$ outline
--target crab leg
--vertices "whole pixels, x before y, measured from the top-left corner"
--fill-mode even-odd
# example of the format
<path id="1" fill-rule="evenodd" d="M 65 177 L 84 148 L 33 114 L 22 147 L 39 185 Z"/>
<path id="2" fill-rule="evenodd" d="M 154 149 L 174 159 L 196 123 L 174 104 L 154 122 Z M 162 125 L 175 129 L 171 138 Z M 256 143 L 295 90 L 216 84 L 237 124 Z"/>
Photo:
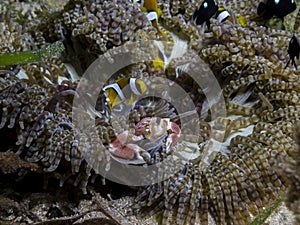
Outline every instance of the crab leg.
<path id="1" fill-rule="evenodd" d="M 167 153 L 170 151 L 171 147 L 175 146 L 176 145 L 178 140 L 180 136 L 180 132 L 181 132 L 180 128 L 176 123 L 172 122 L 170 122 L 168 127 L 168 131 L 169 135 L 168 135 L 166 143 L 166 147 Z"/>

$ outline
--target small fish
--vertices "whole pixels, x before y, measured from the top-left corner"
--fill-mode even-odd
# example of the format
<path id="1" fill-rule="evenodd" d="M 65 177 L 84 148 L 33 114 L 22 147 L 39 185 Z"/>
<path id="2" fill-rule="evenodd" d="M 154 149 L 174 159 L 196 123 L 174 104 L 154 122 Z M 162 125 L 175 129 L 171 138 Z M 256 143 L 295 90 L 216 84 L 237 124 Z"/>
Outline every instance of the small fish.
<path id="1" fill-rule="evenodd" d="M 193 17 L 195 24 L 200 25 L 201 25 L 205 22 L 209 30 L 210 28 L 210 18 L 211 18 L 217 13 L 218 9 L 218 3 L 214 0 L 206 0 L 201 4 L 200 8 L 195 11 Z"/>
<path id="2" fill-rule="evenodd" d="M 285 67 L 286 69 L 289 64 L 291 60 L 292 64 L 292 65 L 296 66 L 295 67 L 296 70 L 297 68 L 295 61 L 295 56 L 298 60 L 299 59 L 300 47 L 299 43 L 295 35 L 294 34 L 289 43 L 288 51 L 289 57 L 290 58 L 287 63 Z"/>
<path id="3" fill-rule="evenodd" d="M 226 9 L 222 7 L 219 7 L 215 17 L 218 21 L 219 22 L 221 23 L 227 20 L 231 21 L 233 23 L 238 23 L 243 27 L 247 26 L 246 25 L 246 20 L 244 16 L 240 16 L 236 18 L 233 13 L 233 17 L 231 12 Z"/>
<path id="4" fill-rule="evenodd" d="M 217 13 L 216 11 L 216 15 L 215 17 L 220 23 L 226 21 L 224 20 L 230 19 L 231 15 L 229 13 L 225 8 L 221 7 L 219 7 Z"/>
<path id="5" fill-rule="evenodd" d="M 158 25 L 158 19 L 160 16 L 162 12 L 161 11 L 158 7 L 157 1 L 155 0 L 145 0 L 143 1 L 138 1 L 138 3 L 143 4 L 141 8 L 142 11 L 146 13 L 147 13 L 147 17 L 150 22 L 151 22 L 153 27 L 155 27 L 160 35 L 162 35 L 164 34 L 160 29 Z"/>
<path id="6" fill-rule="evenodd" d="M 295 0 L 267 0 L 267 2 L 266 3 L 262 2 L 261 1 L 257 9 L 257 14 L 267 20 L 275 16 L 279 18 L 283 21 L 285 16 L 289 14 L 295 10 L 296 9 L 296 5 Z"/>
<path id="7" fill-rule="evenodd" d="M 103 87 L 103 91 L 105 91 L 107 95 L 107 101 L 111 111 L 115 106 L 116 106 L 124 102 L 125 102 L 126 105 L 132 105 L 135 101 L 135 97 L 141 95 L 145 93 L 147 89 L 146 84 L 140 79 L 133 78 L 127 77 L 128 78 L 122 78 L 118 79 L 115 83 L 110 84 Z"/>

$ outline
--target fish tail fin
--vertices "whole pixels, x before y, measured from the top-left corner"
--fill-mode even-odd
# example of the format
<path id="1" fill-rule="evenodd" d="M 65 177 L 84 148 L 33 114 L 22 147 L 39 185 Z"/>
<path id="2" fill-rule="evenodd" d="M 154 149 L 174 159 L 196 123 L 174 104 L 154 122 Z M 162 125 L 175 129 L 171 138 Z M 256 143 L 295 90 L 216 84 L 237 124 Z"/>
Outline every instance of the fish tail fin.
<path id="1" fill-rule="evenodd" d="M 206 22 L 207 29 L 209 30 L 210 28 L 210 21 L 208 19 Z"/>
<path id="2" fill-rule="evenodd" d="M 290 61 L 292 61 L 292 65 L 294 65 L 294 66 L 297 71 L 297 66 L 294 58 Z"/>
<path id="3" fill-rule="evenodd" d="M 154 26 L 157 30 L 158 34 L 162 36 L 166 34 L 160 29 L 157 21 L 156 20 L 152 22 L 153 28 Z"/>
<path id="4" fill-rule="evenodd" d="M 287 68 L 291 60 L 292 59 L 289 59 L 285 67 L 285 70 Z"/>
<path id="5" fill-rule="evenodd" d="M 160 18 L 161 14 L 162 14 L 162 10 L 158 8 L 157 11 L 158 18 Z"/>

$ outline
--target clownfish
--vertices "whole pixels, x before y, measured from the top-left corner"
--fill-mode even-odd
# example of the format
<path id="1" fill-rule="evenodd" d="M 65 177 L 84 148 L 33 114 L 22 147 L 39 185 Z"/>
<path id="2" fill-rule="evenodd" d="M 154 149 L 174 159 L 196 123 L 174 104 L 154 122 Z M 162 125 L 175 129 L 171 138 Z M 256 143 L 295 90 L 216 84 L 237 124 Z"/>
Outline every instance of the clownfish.
<path id="1" fill-rule="evenodd" d="M 196 25 L 201 25 L 205 22 L 209 30 L 210 28 L 210 18 L 212 18 L 218 11 L 218 3 L 214 0 L 206 0 L 201 4 L 200 8 L 195 11 L 193 15 L 193 19 Z"/>
<path id="2" fill-rule="evenodd" d="M 231 18 L 229 17 L 231 17 L 229 13 L 225 8 L 219 7 L 216 13 L 216 16 L 215 17 L 220 23 L 225 21 L 226 20 Z"/>
<path id="3" fill-rule="evenodd" d="M 246 25 L 246 20 L 244 16 L 240 16 L 236 18 L 233 19 L 230 13 L 225 8 L 221 7 L 219 7 L 215 17 L 218 21 L 220 23 L 225 22 L 223 21 L 230 20 L 232 22 L 237 22 L 243 27 L 247 26 Z M 236 21 L 233 20 L 236 19 Z"/>
<path id="4" fill-rule="evenodd" d="M 289 64 L 291 60 L 292 64 L 293 66 L 294 64 L 296 70 L 297 68 L 295 61 L 295 56 L 298 60 L 299 58 L 300 50 L 300 46 L 298 41 L 295 35 L 294 34 L 289 43 L 288 51 L 289 57 L 289 59 L 285 67 L 286 69 Z"/>
<path id="5" fill-rule="evenodd" d="M 233 19 L 230 13 L 225 8 L 221 7 L 219 7 L 217 2 L 214 0 L 206 0 L 201 4 L 200 8 L 195 11 L 193 17 L 194 23 L 198 25 L 202 25 L 205 21 L 208 29 L 210 29 L 210 20 L 213 16 L 221 23 L 225 21 L 225 20 L 229 20 L 232 22 L 238 22 L 242 27 L 246 27 L 246 22 L 244 17 L 242 16 L 238 17 L 236 21 L 233 21 Z"/>
<path id="6" fill-rule="evenodd" d="M 103 91 L 106 93 L 107 97 L 106 99 L 110 109 L 111 110 L 116 106 L 122 103 L 124 103 L 127 105 L 132 105 L 135 101 L 135 97 L 141 95 L 145 93 L 147 89 L 146 85 L 141 79 L 126 77 L 128 78 L 122 78 L 118 79 L 115 83 L 110 84 L 103 87 Z"/>
<path id="7" fill-rule="evenodd" d="M 141 8 L 142 12 L 143 12 L 147 13 L 147 17 L 150 22 L 151 22 L 153 27 L 155 27 L 160 35 L 163 35 L 163 33 L 160 29 L 158 25 L 158 19 L 160 16 L 162 12 L 158 7 L 157 0 L 138 0 L 137 3 L 141 4 Z"/>
<path id="8" fill-rule="evenodd" d="M 296 9 L 296 5 L 295 0 L 267 0 L 267 2 L 266 3 L 262 2 L 258 5 L 257 12 L 257 14 L 267 20 L 275 16 L 279 18 L 283 21 L 285 16 L 289 14 L 295 10 Z"/>

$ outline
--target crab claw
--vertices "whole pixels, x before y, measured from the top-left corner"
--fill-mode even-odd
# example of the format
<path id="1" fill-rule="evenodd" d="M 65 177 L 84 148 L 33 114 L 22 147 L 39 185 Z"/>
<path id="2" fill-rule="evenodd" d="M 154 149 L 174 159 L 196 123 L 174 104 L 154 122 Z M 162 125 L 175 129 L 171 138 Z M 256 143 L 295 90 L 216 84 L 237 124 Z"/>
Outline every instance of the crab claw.
<path id="1" fill-rule="evenodd" d="M 152 138 L 157 137 L 162 136 L 167 130 L 169 122 L 170 123 L 169 119 L 163 119 L 154 117 L 150 122 L 149 126 L 149 130 L 150 130 L 149 134 L 145 134 L 145 137 L 149 139 L 154 139 Z"/>
<path id="2" fill-rule="evenodd" d="M 134 159 L 135 155 L 135 154 L 134 150 L 125 145 L 124 146 L 120 146 L 116 148 L 112 148 L 111 146 L 109 149 L 110 153 L 114 156 L 122 159 L 130 160 Z"/>
<path id="3" fill-rule="evenodd" d="M 127 141 L 129 134 L 129 132 L 127 131 L 125 131 L 123 132 L 117 136 L 117 137 L 110 145 L 110 147 L 114 148 L 118 148 L 124 145 Z"/>
<path id="4" fill-rule="evenodd" d="M 177 143 L 180 136 L 180 132 L 181 132 L 180 128 L 176 123 L 172 122 L 169 123 L 168 132 L 169 133 L 166 143 L 166 147 L 167 153 L 170 151 L 171 147 L 175 146 Z"/>
<path id="5" fill-rule="evenodd" d="M 125 131 L 117 136 L 117 140 L 116 138 L 109 146 L 109 151 L 115 160 L 121 162 L 119 163 L 132 164 L 142 164 L 150 161 L 151 157 L 149 153 L 137 145 L 136 144 L 128 143 L 127 144 L 128 140 L 130 140 L 128 131 Z"/>
<path id="6" fill-rule="evenodd" d="M 117 161 L 124 164 L 143 164 L 150 161 L 151 157 L 149 153 L 141 148 L 137 145 L 133 144 L 126 144 L 125 146 L 113 149 L 114 148 L 110 148 L 109 150 L 113 158 Z"/>
<path id="7" fill-rule="evenodd" d="M 137 145 L 135 144 L 127 144 L 126 146 L 130 148 L 134 151 L 135 155 L 135 159 L 140 160 L 145 162 L 149 162 L 151 158 L 150 154 L 146 151 Z"/>
<path id="8" fill-rule="evenodd" d="M 151 117 L 146 117 L 144 118 L 139 122 L 136 124 L 135 129 L 135 135 L 139 136 L 143 134 L 144 134 L 145 131 L 147 126 L 149 125 L 152 119 Z"/>

